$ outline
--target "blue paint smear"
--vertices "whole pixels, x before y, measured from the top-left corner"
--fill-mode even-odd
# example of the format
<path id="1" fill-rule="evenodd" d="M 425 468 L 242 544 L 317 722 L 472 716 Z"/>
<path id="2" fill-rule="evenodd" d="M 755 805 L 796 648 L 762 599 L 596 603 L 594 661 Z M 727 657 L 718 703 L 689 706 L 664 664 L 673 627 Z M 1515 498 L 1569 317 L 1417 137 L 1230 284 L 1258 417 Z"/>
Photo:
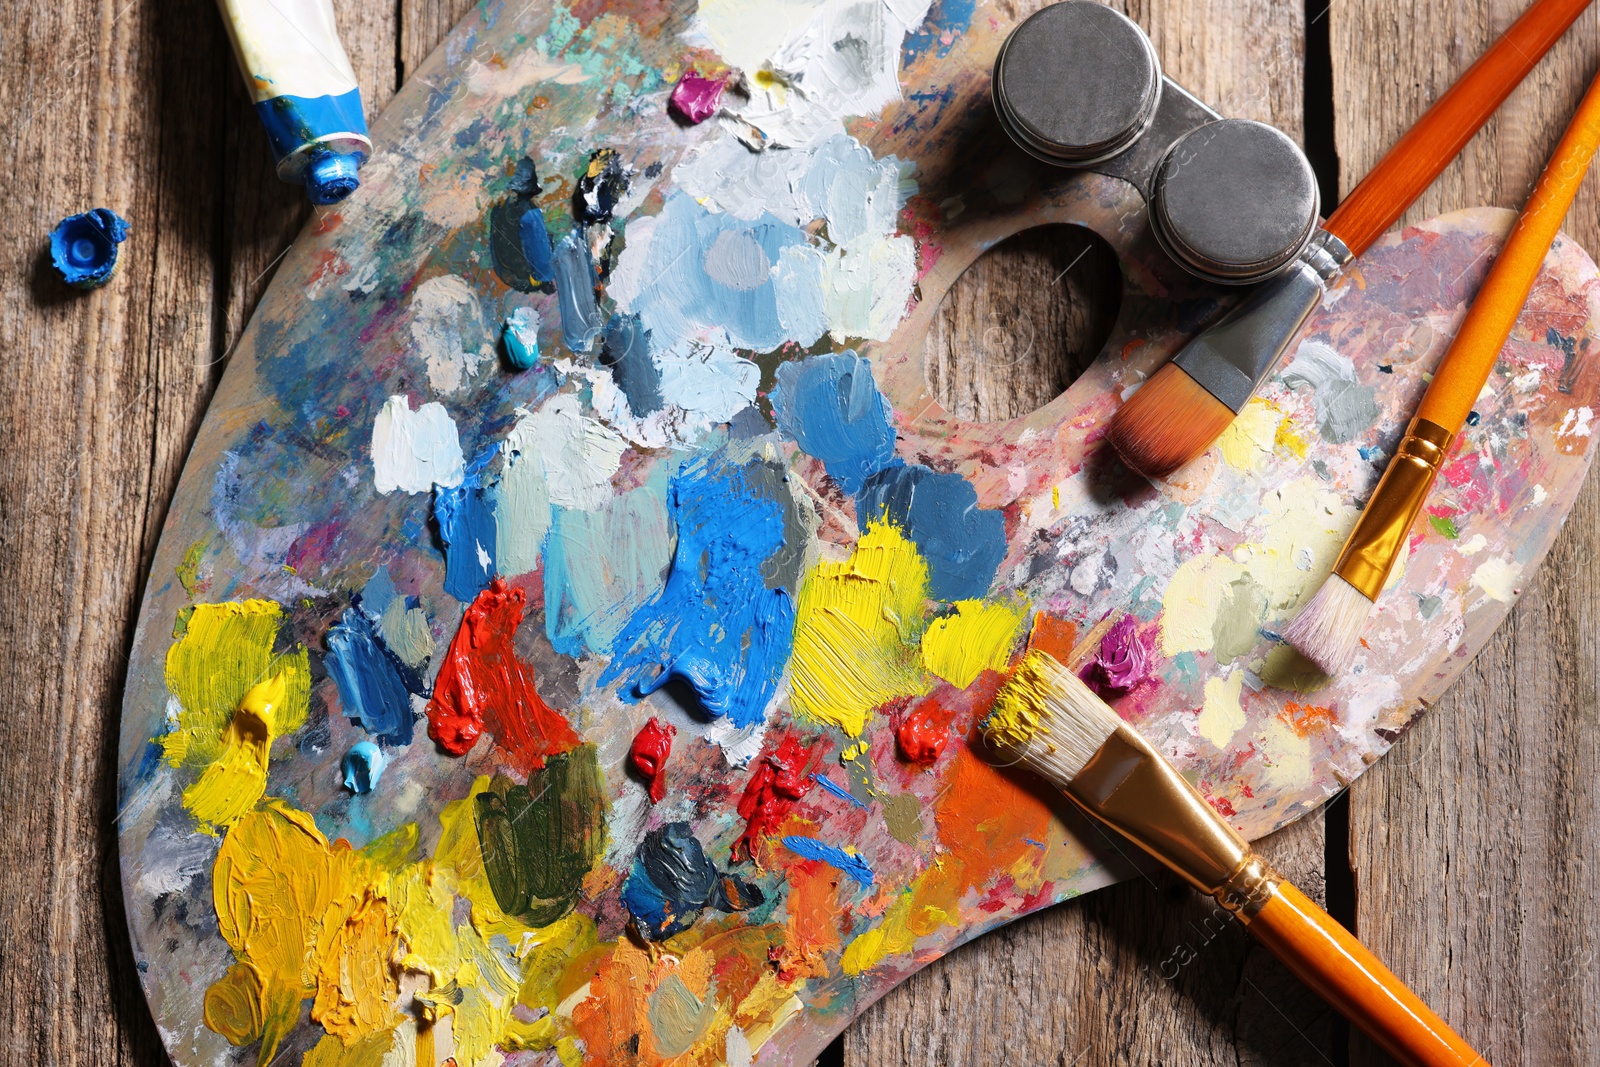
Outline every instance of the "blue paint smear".
<path id="1" fill-rule="evenodd" d="M 496 574 L 497 529 L 493 506 L 484 484 L 485 469 L 498 450 L 497 444 L 491 446 L 467 465 L 462 483 L 456 487 L 435 486 L 434 511 L 446 557 L 445 592 L 463 602 L 471 602 Z"/>
<path id="2" fill-rule="evenodd" d="M 621 897 L 641 934 L 658 942 L 690 928 L 707 906 L 726 912 L 740 911 L 765 902 L 760 889 L 739 878 L 718 872 L 686 822 L 673 822 L 644 836 Z"/>
<path id="3" fill-rule="evenodd" d="M 520 218 L 518 225 L 520 247 L 529 268 L 530 277 L 537 283 L 553 283 L 556 277 L 552 245 L 541 209 L 535 205 L 529 204 Z"/>
<path id="4" fill-rule="evenodd" d="M 362 589 L 358 605 L 366 615 L 375 621 L 381 618 L 391 602 L 399 595 L 386 566 L 380 566 Z"/>
<path id="5" fill-rule="evenodd" d="M 603 322 L 596 302 L 595 287 L 597 281 L 584 229 L 580 226 L 567 233 L 555 246 L 553 266 L 564 343 L 575 353 L 588 353 L 603 332 Z"/>
<path id="6" fill-rule="evenodd" d="M 957 43 L 958 35 L 969 27 L 976 7 L 976 0 L 935 0 L 922 26 L 907 36 L 902 47 L 902 69 L 911 66 L 917 59 L 931 51 L 939 58 L 945 58 Z"/>
<path id="7" fill-rule="evenodd" d="M 892 466 L 869 477 L 857 500 L 857 517 L 863 529 L 869 521 L 884 518 L 902 530 L 916 545 L 928 564 L 931 596 L 948 601 L 982 597 L 987 592 L 1006 550 L 1003 513 L 979 507 L 975 488 L 958 474 L 937 472 L 920 465 Z"/>
<path id="8" fill-rule="evenodd" d="M 825 774 L 813 774 L 810 778 L 826 791 L 858 808 L 866 808 L 865 804 L 850 793 L 847 789 L 835 782 Z"/>
<path id="9" fill-rule="evenodd" d="M 613 645 L 614 658 L 599 680 L 602 685 L 626 678 L 619 695 L 632 702 L 657 690 L 673 677 L 694 689 L 707 712 L 742 727 L 761 721 L 791 652 L 795 614 L 794 600 L 786 587 L 767 588 L 762 568 L 784 548 L 785 506 L 772 485 L 762 483 L 759 460 L 745 467 L 727 465 L 718 454 L 709 454 L 687 463 L 671 481 L 667 504 L 678 535 L 674 559 L 662 592 L 631 617 Z"/>
<path id="10" fill-rule="evenodd" d="M 352 746 L 341 761 L 344 787 L 354 793 L 363 794 L 371 792 L 377 785 L 388 761 L 379 746 L 364 740 Z"/>
<path id="11" fill-rule="evenodd" d="M 895 434 L 891 424 L 889 406 L 875 385 L 869 361 L 851 352 L 835 355 L 822 355 L 779 365 L 771 398 L 779 429 L 810 455 L 822 461 L 829 474 L 846 494 L 860 494 L 868 477 L 894 462 Z"/>
<path id="12" fill-rule="evenodd" d="M 648 282 L 632 303 L 644 326 L 662 344 L 708 329 L 724 330 L 732 347 L 768 352 L 787 340 L 809 346 L 827 328 L 819 297 L 820 261 L 801 230 L 766 213 L 754 221 L 708 211 L 687 194 L 677 190 L 668 197 L 656 221 L 641 273 Z M 784 260 L 784 249 L 796 247 L 793 263 Z"/>
<path id="13" fill-rule="evenodd" d="M 1047 847 L 1045 843 L 1028 837 L 1023 837 L 1022 839 L 1025 843 L 1043 849 Z"/>
<path id="14" fill-rule="evenodd" d="M 617 384 L 627 398 L 632 415 L 642 418 L 663 408 L 661 388 L 661 372 L 652 360 L 649 351 L 649 333 L 643 328 L 638 315 L 613 315 L 607 324 L 601 363 L 610 369 Z"/>
<path id="15" fill-rule="evenodd" d="M 781 839 L 785 847 L 803 857 L 824 862 L 838 869 L 851 877 L 862 886 L 871 886 L 874 881 L 873 871 L 859 857 L 824 843 L 814 838 L 799 836 L 787 836 Z"/>
<path id="16" fill-rule="evenodd" d="M 413 716 L 409 694 L 425 692 L 425 684 L 417 673 L 408 668 L 384 646 L 369 617 L 358 606 L 346 609 L 340 620 L 329 629 L 326 639 L 329 654 L 324 663 L 337 686 L 345 714 L 384 743 L 407 746 L 413 739 Z"/>

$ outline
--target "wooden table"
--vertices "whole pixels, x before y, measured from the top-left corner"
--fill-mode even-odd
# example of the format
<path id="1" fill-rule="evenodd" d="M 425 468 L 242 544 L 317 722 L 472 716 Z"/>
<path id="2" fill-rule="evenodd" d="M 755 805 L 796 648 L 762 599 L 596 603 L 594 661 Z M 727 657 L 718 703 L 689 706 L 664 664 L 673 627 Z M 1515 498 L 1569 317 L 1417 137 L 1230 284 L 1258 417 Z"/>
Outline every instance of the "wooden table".
<path id="1" fill-rule="evenodd" d="M 120 693 L 134 612 L 164 510 L 211 391 L 275 261 L 309 214 L 297 191 L 276 182 L 211 0 L 34 0 L 15 6 L 0 33 L 0 124 L 8 167 L 0 261 L 0 348 L 13 364 L 0 401 L 0 705 L 7 743 L 0 765 L 0 1017 L 10 1021 L 0 1052 L 3 1065 L 161 1064 L 166 1061 L 140 992 L 124 926 L 113 824 Z M 1600 1063 L 1600 823 L 1595 775 L 1600 766 L 1599 488 L 1591 480 L 1553 551 L 1501 631 L 1443 703 L 1324 814 L 1275 835 L 1268 855 L 1309 891 L 1325 887 L 1329 906 L 1498 1067 Z M 1171 879 L 1119 885 L 992 934 L 925 970 L 870 1011 L 826 1057 L 854 1065 L 1369 1064 L 1386 1062 L 1234 928 L 1208 929 L 1202 908 Z M 1151 33 L 1167 71 L 1226 114 L 1267 120 L 1305 139 L 1332 192 L 1348 190 L 1397 134 L 1516 16 L 1523 0 L 1309 0 L 1130 0 L 1124 8 Z M 1049 284 L 1063 250 L 1022 238 L 977 266 L 948 304 L 930 356 L 957 403 L 999 414 L 1059 387 L 1086 293 Z M 1600 12 L 1587 13 L 1408 217 L 1479 204 L 1519 205 L 1600 58 Z M 339 18 L 369 106 L 379 109 L 466 9 L 466 0 L 342 1 Z M 94 296 L 70 294 L 50 276 L 43 237 L 62 214 L 108 205 L 133 223 L 117 281 Z M 1034 357 L 994 382 L 958 363 L 997 338 L 1027 335 Z M 1592 176 L 1566 227 L 1590 251 L 1600 249 L 1600 209 Z"/>

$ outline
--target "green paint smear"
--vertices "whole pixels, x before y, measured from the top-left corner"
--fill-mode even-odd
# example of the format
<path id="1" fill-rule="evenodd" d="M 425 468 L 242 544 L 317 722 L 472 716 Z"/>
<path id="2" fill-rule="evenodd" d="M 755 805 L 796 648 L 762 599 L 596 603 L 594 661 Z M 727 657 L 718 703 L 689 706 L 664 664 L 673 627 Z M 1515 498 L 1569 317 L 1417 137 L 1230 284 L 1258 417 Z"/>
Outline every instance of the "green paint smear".
<path id="1" fill-rule="evenodd" d="M 566 755 L 551 758 L 544 768 L 529 775 L 526 785 L 516 785 L 503 775 L 496 775 L 488 790 L 475 797 L 475 818 L 486 875 L 499 908 L 533 926 L 547 926 L 573 911 L 584 879 L 606 846 L 605 799 L 595 746 L 585 743 Z"/>
<path id="2" fill-rule="evenodd" d="M 175 569 L 176 575 L 184 589 L 191 597 L 195 595 L 200 565 L 209 539 L 203 538 L 192 543 Z"/>
<path id="3" fill-rule="evenodd" d="M 1429 521 L 1434 530 L 1448 539 L 1456 540 L 1459 536 L 1458 528 L 1450 516 L 1441 516 L 1429 515 Z"/>
<path id="4" fill-rule="evenodd" d="M 882 808 L 889 833 L 899 842 L 909 845 L 914 845 L 922 835 L 923 829 L 921 814 L 921 802 L 914 794 L 902 793 L 889 797 Z"/>
<path id="5" fill-rule="evenodd" d="M 1232 581 L 1225 592 L 1213 624 L 1213 653 L 1218 664 L 1226 664 L 1253 649 L 1260 640 L 1259 625 L 1267 605 L 1267 594 L 1250 576 L 1246 575 Z"/>

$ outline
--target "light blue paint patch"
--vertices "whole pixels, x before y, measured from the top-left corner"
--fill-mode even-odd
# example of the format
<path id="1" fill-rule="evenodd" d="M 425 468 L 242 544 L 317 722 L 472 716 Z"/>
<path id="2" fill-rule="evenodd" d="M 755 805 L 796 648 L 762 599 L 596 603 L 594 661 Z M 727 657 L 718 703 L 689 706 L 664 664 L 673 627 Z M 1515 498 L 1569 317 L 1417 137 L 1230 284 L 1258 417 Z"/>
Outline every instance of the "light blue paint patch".
<path id="1" fill-rule="evenodd" d="M 678 542 L 662 594 L 633 615 L 613 646 L 614 658 L 599 680 L 602 685 L 625 679 L 619 695 L 628 700 L 640 699 L 677 677 L 693 689 L 708 713 L 742 727 L 762 721 L 792 648 L 795 607 L 790 590 L 782 584 L 770 589 L 762 572 L 781 570 L 788 504 L 782 482 L 757 460 L 743 467 L 729 465 L 714 452 L 692 460 L 674 476 L 667 499 Z"/>
<path id="2" fill-rule="evenodd" d="M 538 362 L 540 354 L 538 339 L 539 317 L 537 311 L 530 307 L 518 307 L 505 320 L 503 339 L 508 360 L 516 370 L 528 370 Z"/>
<path id="3" fill-rule="evenodd" d="M 644 283 L 628 302 L 657 346 L 668 347 L 677 340 L 707 330 L 723 331 L 732 347 L 766 352 L 789 340 L 806 346 L 819 338 L 826 326 L 820 295 L 820 258 L 800 229 L 766 213 L 752 222 L 709 211 L 680 190 L 669 196 L 653 227 L 638 276 Z M 794 287 L 810 289 L 810 296 L 793 292 Z"/>
<path id="4" fill-rule="evenodd" d="M 360 596 L 360 607 L 367 616 L 374 620 L 381 618 L 388 606 L 399 594 L 385 566 L 380 566 L 362 589 Z"/>
<path id="5" fill-rule="evenodd" d="M 937 472 L 920 465 L 899 465 L 886 468 L 869 478 L 857 499 L 857 518 L 863 529 L 870 520 L 885 519 L 902 530 L 916 545 L 928 564 L 930 592 L 935 599 L 951 601 L 985 596 L 1006 551 L 1003 513 L 979 507 L 975 488 L 958 474 Z"/>
<path id="6" fill-rule="evenodd" d="M 435 486 L 434 513 L 446 557 L 445 592 L 463 602 L 471 602 L 496 574 L 497 527 L 490 490 L 484 486 L 486 468 L 500 447 L 495 443 L 467 465 L 462 483 L 454 487 Z"/>
<path id="7" fill-rule="evenodd" d="M 775 387 L 771 398 L 780 431 L 795 440 L 802 450 L 823 462 L 830 475 L 848 495 L 860 494 L 868 477 L 894 462 L 895 434 L 890 419 L 890 408 L 876 386 L 869 361 L 851 352 L 835 355 L 820 355 L 778 366 Z"/>
<path id="8" fill-rule="evenodd" d="M 413 739 L 413 717 L 409 693 L 425 691 L 422 680 L 384 647 L 367 615 L 356 607 L 345 610 L 339 622 L 330 627 L 326 639 L 329 654 L 324 663 L 336 684 L 345 714 L 369 733 L 390 744 L 408 745 Z"/>
<path id="9" fill-rule="evenodd" d="M 826 844 L 814 838 L 792 835 L 781 838 L 784 846 L 804 858 L 822 861 L 842 871 L 864 887 L 871 886 L 875 877 L 869 866 L 856 855 Z"/>
<path id="10" fill-rule="evenodd" d="M 838 245 L 865 235 L 894 231 L 896 217 L 905 199 L 916 186 L 908 181 L 905 189 L 901 189 L 901 161 L 892 155 L 880 159 L 858 141 L 846 134 L 837 134 L 817 148 L 811 165 L 797 184 L 814 212 L 827 220 L 829 239 Z"/>
<path id="11" fill-rule="evenodd" d="M 866 808 L 865 804 L 854 796 L 844 787 L 835 782 L 825 774 L 812 774 L 811 779 L 826 791 L 858 808 Z"/>
<path id="12" fill-rule="evenodd" d="M 371 792 L 377 785 L 387 764 L 387 757 L 377 745 L 368 741 L 360 741 L 351 747 L 341 761 L 344 787 L 354 793 L 363 794 Z"/>
<path id="13" fill-rule="evenodd" d="M 603 332 L 603 322 L 595 297 L 596 276 L 583 227 L 575 227 L 555 245 L 554 268 L 563 341 L 575 353 L 589 353 Z"/>
<path id="14" fill-rule="evenodd" d="M 649 334 L 641 325 L 639 315 L 612 315 L 607 325 L 601 363 L 610 369 L 614 379 L 628 400 L 630 411 L 636 417 L 643 417 L 662 409 L 662 372 L 652 360 L 649 349 Z"/>
<path id="15" fill-rule="evenodd" d="M 607 654 L 634 613 L 660 595 L 673 552 L 663 483 L 645 485 L 617 497 L 601 510 L 591 512 L 555 507 L 545 546 L 545 615 L 547 635 L 558 652 L 577 658 L 588 653 Z"/>

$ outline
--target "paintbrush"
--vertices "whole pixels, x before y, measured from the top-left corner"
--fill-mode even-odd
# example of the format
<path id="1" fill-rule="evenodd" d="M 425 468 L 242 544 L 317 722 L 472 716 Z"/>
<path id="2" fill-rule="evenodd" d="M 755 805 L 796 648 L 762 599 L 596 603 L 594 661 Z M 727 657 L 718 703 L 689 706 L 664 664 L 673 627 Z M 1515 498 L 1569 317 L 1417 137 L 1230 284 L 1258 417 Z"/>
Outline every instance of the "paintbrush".
<path id="1" fill-rule="evenodd" d="M 1433 377 L 1406 432 L 1344 546 L 1329 578 L 1284 631 L 1285 639 L 1328 675 L 1340 673 L 1352 664 L 1367 615 L 1383 589 L 1443 461 L 1478 397 L 1529 295 L 1545 257 L 1600 144 L 1600 79 L 1597 75 L 1556 148 Z"/>
<path id="2" fill-rule="evenodd" d="M 1468 1067 L 1487 1063 L 1353 936 L 1266 863 L 1250 847 L 1153 746 L 1073 674 L 1045 652 L 1027 652 L 981 726 L 995 754 L 1016 759 L 1057 788 L 1095 820 L 1133 841 L 1201 892 L 1214 898 L 1295 974 L 1399 1061 L 1412 1067 Z"/>
<path id="3" fill-rule="evenodd" d="M 1591 0 L 1537 0 L 1410 128 L 1336 209 L 1313 240 L 1306 255 L 1283 274 L 1258 286 L 1242 304 L 1193 339 L 1117 410 L 1107 438 L 1128 467 L 1150 478 L 1164 477 L 1204 452 L 1223 432 L 1283 354 L 1346 265 L 1391 226 L 1440 173 L 1586 7 Z"/>

